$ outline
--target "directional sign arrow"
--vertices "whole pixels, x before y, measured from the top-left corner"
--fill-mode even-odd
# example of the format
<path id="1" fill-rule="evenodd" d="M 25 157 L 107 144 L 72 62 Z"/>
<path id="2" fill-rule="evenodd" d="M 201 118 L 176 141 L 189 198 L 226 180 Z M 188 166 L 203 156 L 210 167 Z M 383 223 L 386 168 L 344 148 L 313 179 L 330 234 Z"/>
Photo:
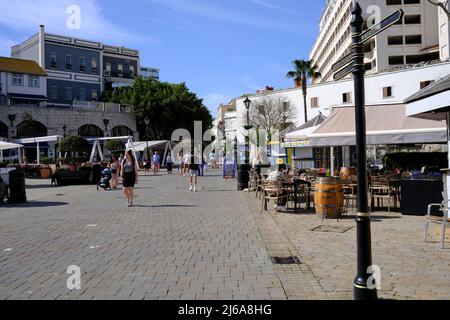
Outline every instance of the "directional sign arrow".
<path id="1" fill-rule="evenodd" d="M 347 75 L 351 73 L 353 70 L 354 65 L 355 64 L 351 63 L 344 68 L 334 74 L 334 80 L 337 81 L 343 78 Z"/>
<path id="2" fill-rule="evenodd" d="M 396 23 L 402 19 L 404 15 L 404 11 L 401 9 L 396 12 L 379 23 L 373 26 L 372 27 L 361 34 L 361 43 L 363 43 L 369 40 L 375 36 L 388 28 Z"/>
<path id="3" fill-rule="evenodd" d="M 353 57 L 353 52 L 350 53 L 342 58 L 338 61 L 332 66 L 332 71 L 335 72 L 341 69 L 347 65 L 348 64 L 352 62 L 354 55 Z"/>

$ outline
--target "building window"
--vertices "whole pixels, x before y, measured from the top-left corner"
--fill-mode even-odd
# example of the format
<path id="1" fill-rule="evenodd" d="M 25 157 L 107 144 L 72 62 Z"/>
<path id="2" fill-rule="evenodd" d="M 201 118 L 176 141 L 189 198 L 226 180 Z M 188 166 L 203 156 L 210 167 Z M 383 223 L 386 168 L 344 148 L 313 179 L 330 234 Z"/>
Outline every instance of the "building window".
<path id="1" fill-rule="evenodd" d="M 403 36 L 389 36 L 388 39 L 388 45 L 402 45 L 403 43 Z"/>
<path id="2" fill-rule="evenodd" d="M 70 87 L 66 87 L 66 91 L 65 89 L 66 95 L 66 100 L 72 100 L 72 88 Z"/>
<path id="3" fill-rule="evenodd" d="M 386 0 L 386 4 L 387 6 L 396 5 L 400 5 L 402 4 L 401 0 Z"/>
<path id="4" fill-rule="evenodd" d="M 39 76 L 29 75 L 28 82 L 29 82 L 28 85 L 30 87 L 39 88 L 40 86 L 40 81 Z"/>
<path id="5" fill-rule="evenodd" d="M 350 103 L 352 102 L 351 97 L 351 93 L 344 93 L 343 96 L 343 103 Z"/>
<path id="6" fill-rule="evenodd" d="M 118 75 L 119 77 L 123 77 L 123 66 L 122 64 L 118 64 Z"/>
<path id="7" fill-rule="evenodd" d="M 57 99 L 58 97 L 57 90 L 57 86 L 50 86 L 50 98 L 53 99 Z"/>
<path id="8" fill-rule="evenodd" d="M 404 0 L 404 4 L 406 5 L 411 4 L 419 4 L 422 2 L 419 0 Z"/>
<path id="9" fill-rule="evenodd" d="M 111 76 L 111 63 L 107 62 L 105 66 L 105 76 Z"/>
<path id="10" fill-rule="evenodd" d="M 404 57 L 402 56 L 390 56 L 389 59 L 389 65 L 403 65 L 404 63 Z"/>
<path id="11" fill-rule="evenodd" d="M 50 67 L 53 68 L 57 68 L 57 57 L 56 53 L 51 53 L 50 58 Z"/>
<path id="12" fill-rule="evenodd" d="M 421 44 L 422 42 L 422 36 L 420 35 L 406 35 L 405 38 L 405 44 Z"/>
<path id="13" fill-rule="evenodd" d="M 130 78 L 134 78 L 135 76 L 135 71 L 134 66 L 130 66 L 129 69 L 130 74 Z"/>
<path id="14" fill-rule="evenodd" d="M 95 56 L 93 59 L 92 57 L 91 66 L 92 73 L 97 73 L 98 63 L 97 59 Z"/>
<path id="15" fill-rule="evenodd" d="M 420 82 L 420 88 L 421 90 L 427 87 L 433 83 L 434 83 L 434 80 L 430 80 L 428 81 L 424 81 Z"/>
<path id="16" fill-rule="evenodd" d="M 65 66 L 66 70 L 72 70 L 72 56 L 70 55 L 66 55 L 66 62 Z"/>
<path id="17" fill-rule="evenodd" d="M 290 108 L 290 102 L 286 101 L 284 102 L 283 103 L 283 112 L 288 112 Z"/>
<path id="18" fill-rule="evenodd" d="M 421 15 L 406 15 L 404 19 L 405 20 L 405 24 L 421 24 Z"/>
<path id="19" fill-rule="evenodd" d="M 384 87 L 383 90 L 383 98 L 391 98 L 393 96 L 392 93 L 392 87 L 390 86 L 388 87 Z"/>
<path id="20" fill-rule="evenodd" d="M 319 107 L 318 98 L 319 97 L 315 97 L 311 98 L 311 106 L 312 108 L 316 108 Z"/>
<path id="21" fill-rule="evenodd" d="M 86 59 L 83 57 L 81 57 L 80 60 L 80 66 L 79 68 L 80 72 L 85 72 L 86 70 Z"/>
<path id="22" fill-rule="evenodd" d="M 23 74 L 13 74 L 12 77 L 12 84 L 15 86 L 23 86 L 24 84 L 24 79 L 22 78 L 24 78 Z"/>
<path id="23" fill-rule="evenodd" d="M 80 101 L 86 101 L 86 93 L 85 88 L 80 88 L 79 97 Z"/>
<path id="24" fill-rule="evenodd" d="M 93 89 L 91 95 L 92 100 L 96 101 L 98 97 L 98 93 L 96 89 Z"/>

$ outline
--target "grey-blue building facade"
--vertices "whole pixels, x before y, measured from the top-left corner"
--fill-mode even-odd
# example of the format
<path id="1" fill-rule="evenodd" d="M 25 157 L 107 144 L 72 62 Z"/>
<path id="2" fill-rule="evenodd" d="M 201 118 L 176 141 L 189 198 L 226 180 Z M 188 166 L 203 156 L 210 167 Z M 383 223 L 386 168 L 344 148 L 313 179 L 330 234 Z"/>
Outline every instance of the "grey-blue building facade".
<path id="1" fill-rule="evenodd" d="M 12 47 L 11 52 L 12 57 L 23 59 L 34 60 L 47 72 L 47 91 L 48 105 L 52 106 L 69 107 L 80 101 L 95 101 L 100 99 L 102 92 L 117 86 L 124 86 L 131 85 L 134 78 L 140 75 L 140 64 L 139 51 L 122 47 L 109 46 L 98 42 L 45 33 L 44 26 L 41 26 L 39 33 L 20 44 Z"/>

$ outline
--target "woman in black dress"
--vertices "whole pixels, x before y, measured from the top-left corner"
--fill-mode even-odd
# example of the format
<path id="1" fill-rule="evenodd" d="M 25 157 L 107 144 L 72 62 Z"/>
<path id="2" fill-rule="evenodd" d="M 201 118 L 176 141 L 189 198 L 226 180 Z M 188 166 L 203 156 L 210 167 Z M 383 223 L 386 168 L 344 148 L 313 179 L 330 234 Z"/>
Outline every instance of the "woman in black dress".
<path id="1" fill-rule="evenodd" d="M 123 191 L 128 200 L 128 207 L 131 207 L 133 205 L 134 195 L 134 186 L 137 181 L 138 177 L 138 166 L 136 161 L 131 150 L 126 153 L 125 159 L 123 161 L 121 168 L 121 174 L 123 181 Z"/>

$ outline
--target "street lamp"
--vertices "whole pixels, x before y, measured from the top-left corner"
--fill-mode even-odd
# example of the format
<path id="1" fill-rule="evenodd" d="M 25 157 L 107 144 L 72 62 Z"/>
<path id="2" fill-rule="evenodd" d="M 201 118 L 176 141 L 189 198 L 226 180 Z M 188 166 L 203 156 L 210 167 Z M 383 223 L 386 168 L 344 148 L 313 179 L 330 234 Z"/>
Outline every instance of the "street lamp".
<path id="1" fill-rule="evenodd" d="M 105 126 L 105 131 L 108 131 L 108 127 L 110 120 L 106 118 L 102 120 L 104 121 L 103 122 Z"/>
<path id="2" fill-rule="evenodd" d="M 8 116 L 9 121 L 10 119 L 11 127 L 15 126 L 14 125 L 13 121 L 14 122 L 15 121 L 16 117 L 16 116 L 15 114 L 11 114 L 9 115 Z"/>
<path id="3" fill-rule="evenodd" d="M 250 144 L 249 129 L 250 131 L 253 127 L 250 123 L 249 116 L 249 112 L 252 102 L 247 96 L 245 100 L 244 99 L 244 103 L 246 110 L 247 114 L 246 122 L 246 126 L 243 128 L 247 130 L 246 140 L 245 153 L 245 164 L 248 166 L 250 162 L 249 160 L 250 152 Z"/>
<path id="4" fill-rule="evenodd" d="M 66 135 L 67 125 L 66 127 L 65 123 L 62 128 L 63 130 L 63 136 L 65 139 Z"/>
<path id="5" fill-rule="evenodd" d="M 145 126 L 145 137 L 144 137 L 146 141 L 146 149 L 147 157 L 147 161 L 150 161 L 149 157 L 149 153 L 148 138 L 148 129 L 150 122 L 150 120 L 147 116 L 144 120 Z"/>

